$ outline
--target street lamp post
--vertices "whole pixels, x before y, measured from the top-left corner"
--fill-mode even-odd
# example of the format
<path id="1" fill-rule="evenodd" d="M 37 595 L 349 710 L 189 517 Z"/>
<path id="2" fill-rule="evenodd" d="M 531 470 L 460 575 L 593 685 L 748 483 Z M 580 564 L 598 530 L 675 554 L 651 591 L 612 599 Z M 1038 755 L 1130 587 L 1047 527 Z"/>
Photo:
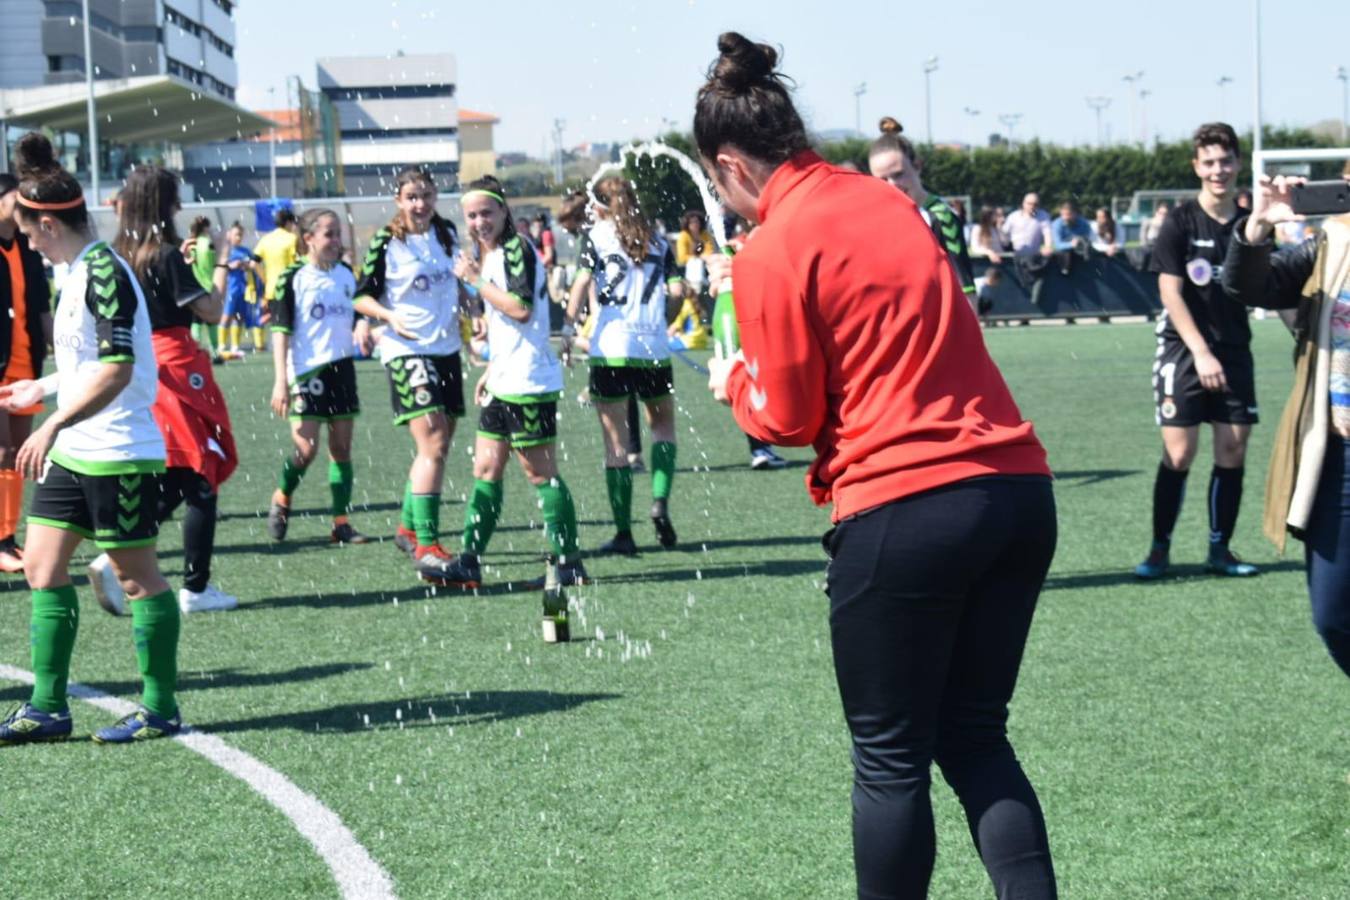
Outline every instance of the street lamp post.
<path id="1" fill-rule="evenodd" d="M 1225 87 L 1234 81 L 1232 77 L 1225 75 L 1218 77 L 1216 84 L 1218 88 L 1219 96 L 1219 119 L 1224 120 L 1226 116 Z"/>
<path id="2" fill-rule="evenodd" d="M 1343 146 L 1350 142 L 1347 132 L 1350 127 L 1350 73 L 1345 66 L 1338 66 L 1335 71 L 1335 76 L 1342 84 L 1341 142 Z"/>
<path id="3" fill-rule="evenodd" d="M 861 98 L 867 91 L 867 84 L 864 82 L 856 86 L 853 91 L 855 99 L 855 129 L 861 137 L 863 133 L 861 123 Z"/>
<path id="4" fill-rule="evenodd" d="M 1128 89 L 1130 104 L 1129 120 L 1130 122 L 1130 137 L 1131 141 L 1135 140 L 1136 132 L 1136 85 L 1144 76 L 1144 71 L 1140 70 L 1135 73 L 1123 76 L 1122 80 L 1129 85 Z"/>
<path id="5" fill-rule="evenodd" d="M 923 69 L 925 77 L 925 114 L 926 120 L 927 142 L 931 147 L 933 143 L 931 88 L 931 74 L 939 68 L 938 56 L 930 56 L 924 63 Z"/>
<path id="6" fill-rule="evenodd" d="M 971 117 L 972 121 L 980 115 L 980 110 L 969 106 L 965 106 L 962 111 L 967 115 Z M 978 126 L 974 125 L 977 129 L 975 137 L 970 144 L 970 155 L 973 160 L 975 147 L 978 138 Z"/>
<path id="7" fill-rule="evenodd" d="M 564 179 L 563 150 L 562 138 L 565 127 L 565 120 L 559 118 L 554 120 L 553 129 L 556 156 L 555 163 L 555 185 L 561 186 Z"/>
<path id="8" fill-rule="evenodd" d="M 100 180 L 100 168 L 97 123 L 95 107 L 94 70 L 91 48 L 89 0 L 82 0 L 84 61 L 85 65 L 87 94 L 87 120 L 91 184 L 94 207 L 99 206 Z"/>
<path id="9" fill-rule="evenodd" d="M 1103 96 L 1094 96 L 1086 98 L 1087 105 L 1095 112 L 1096 120 L 1096 141 L 1099 148 L 1103 146 L 1103 136 L 1102 113 L 1112 103 L 1111 98 Z"/>
<path id="10" fill-rule="evenodd" d="M 1010 149 L 1015 145 L 1014 134 L 1015 127 L 1022 117 L 1022 113 L 1005 113 L 998 116 L 999 121 L 1005 126 L 1008 132 L 1008 142 Z"/>

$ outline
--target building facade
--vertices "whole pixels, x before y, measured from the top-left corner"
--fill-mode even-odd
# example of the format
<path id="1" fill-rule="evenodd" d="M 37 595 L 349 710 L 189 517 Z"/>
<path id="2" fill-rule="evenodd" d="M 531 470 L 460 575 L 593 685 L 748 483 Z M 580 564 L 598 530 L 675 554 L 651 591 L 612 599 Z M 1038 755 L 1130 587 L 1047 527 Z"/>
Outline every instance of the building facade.
<path id="1" fill-rule="evenodd" d="M 223 99 L 232 100 L 239 80 L 234 54 L 236 36 L 232 0 L 90 0 L 90 48 L 96 80 L 127 79 L 152 75 L 173 75 Z M 85 63 L 82 3 L 77 0 L 0 0 L 0 21 L 5 23 L 5 51 L 0 57 L 0 88 L 23 88 L 84 81 Z"/>
<path id="2" fill-rule="evenodd" d="M 430 169 L 443 190 L 452 190 L 458 182 L 460 165 L 459 115 L 456 97 L 456 64 L 453 54 L 421 54 L 386 57 L 331 57 L 317 60 L 318 89 L 334 106 L 339 116 L 342 160 L 346 193 L 350 196 L 387 196 L 391 191 L 395 174 L 406 165 L 421 165 Z"/>

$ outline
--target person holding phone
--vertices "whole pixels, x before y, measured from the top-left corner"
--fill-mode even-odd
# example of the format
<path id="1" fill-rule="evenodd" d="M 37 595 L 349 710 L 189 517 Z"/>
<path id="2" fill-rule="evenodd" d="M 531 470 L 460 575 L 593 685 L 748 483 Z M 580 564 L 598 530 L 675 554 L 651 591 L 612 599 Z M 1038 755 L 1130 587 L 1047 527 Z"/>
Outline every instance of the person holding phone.
<path id="1" fill-rule="evenodd" d="M 1295 383 L 1277 431 L 1268 477 L 1264 526 L 1266 536 L 1282 550 L 1290 533 L 1303 541 L 1313 623 L 1332 658 L 1345 674 L 1350 675 L 1350 213 L 1326 220 L 1319 234 L 1275 252 L 1271 234 L 1280 223 L 1303 220 L 1295 199 L 1304 178 L 1261 176 L 1251 215 L 1238 221 L 1225 261 L 1221 283 L 1228 296 L 1246 306 L 1296 310 Z M 1350 181 L 1349 164 L 1344 175 Z"/>
<path id="2" fill-rule="evenodd" d="M 749 434 L 774 443 L 816 448 L 806 485 L 817 505 L 833 504 L 833 529 L 824 537 L 834 666 L 854 749 L 853 836 L 858 896 L 924 898 L 936 857 L 929 770 L 935 761 L 963 805 L 974 841 L 999 896 L 1035 900 L 1057 896 L 1042 808 L 1006 737 L 1008 712 L 1035 606 L 1056 545 L 1056 512 L 1045 452 L 987 351 L 958 275 L 913 201 L 883 181 L 829 164 L 813 151 L 770 47 L 729 32 L 718 39 L 720 54 L 698 96 L 693 132 L 704 166 L 727 205 L 759 226 L 732 262 L 735 312 L 743 348 L 728 358 L 710 360 L 710 387 Z M 717 289 L 728 270 L 725 259 L 708 262 Z"/>

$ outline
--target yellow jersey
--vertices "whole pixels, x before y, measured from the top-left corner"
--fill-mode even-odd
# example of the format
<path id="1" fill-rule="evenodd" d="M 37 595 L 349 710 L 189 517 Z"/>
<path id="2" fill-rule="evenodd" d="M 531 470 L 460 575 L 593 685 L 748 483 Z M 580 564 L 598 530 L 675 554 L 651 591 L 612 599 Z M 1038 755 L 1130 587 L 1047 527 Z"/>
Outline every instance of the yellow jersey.
<path id="1" fill-rule="evenodd" d="M 284 228 L 277 228 L 261 237 L 252 252 L 262 260 L 265 274 L 264 287 L 264 299 L 268 301 L 275 299 L 274 289 L 279 278 L 298 258 L 299 237 L 294 233 Z"/>

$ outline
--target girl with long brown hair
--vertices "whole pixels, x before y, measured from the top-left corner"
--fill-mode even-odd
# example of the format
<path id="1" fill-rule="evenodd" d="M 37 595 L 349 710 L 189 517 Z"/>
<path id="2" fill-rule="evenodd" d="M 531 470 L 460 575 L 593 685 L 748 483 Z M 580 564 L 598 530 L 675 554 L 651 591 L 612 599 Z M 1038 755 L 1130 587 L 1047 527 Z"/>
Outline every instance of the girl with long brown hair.
<path id="1" fill-rule="evenodd" d="M 594 187 L 591 209 L 596 223 L 585 232 L 564 326 L 567 335 L 593 282 L 596 287 L 593 315 L 596 321 L 589 343 L 590 395 L 597 409 L 605 443 L 606 482 L 616 533 L 600 550 L 632 556 L 638 549 L 631 531 L 633 480 L 629 454 L 630 424 L 626 408 L 633 395 L 644 403 L 652 435 L 652 505 L 650 513 L 661 546 L 673 547 L 678 539 L 668 509 L 674 477 L 676 457 L 672 364 L 666 334 L 666 297 L 683 298 L 684 284 L 671 245 L 641 213 L 632 184 L 618 175 L 601 179 Z"/>
<path id="2" fill-rule="evenodd" d="M 437 190 L 431 174 L 419 166 L 404 167 L 395 180 L 395 200 L 398 211 L 389 224 L 376 233 L 366 253 L 354 306 L 358 313 L 385 326 L 378 342 L 379 355 L 389 377 L 395 425 L 408 425 L 415 450 L 403 496 L 395 544 L 411 556 L 415 570 L 424 581 L 443 583 L 451 557 L 440 545 L 440 509 L 445 463 L 458 419 L 464 416 L 460 284 L 453 271 L 458 239 L 454 226 L 436 212 Z M 364 319 L 357 324 L 358 342 L 365 343 L 368 325 Z"/>
<path id="3" fill-rule="evenodd" d="M 226 263 L 214 265 L 210 290 L 203 287 L 183 259 L 173 218 L 180 208 L 177 176 L 160 166 L 142 165 L 133 170 L 119 196 L 119 231 L 113 246 L 131 265 L 146 299 L 159 384 L 152 412 L 165 442 L 166 466 L 156 518 L 162 525 L 181 504 L 186 506 L 183 524 L 184 582 L 177 597 L 183 613 L 234 609 L 238 600 L 210 583 L 219 489 L 236 468 L 238 459 L 227 405 L 213 375 L 211 360 L 190 331 L 197 322 L 211 327 L 221 319 L 227 276 Z M 91 563 L 90 578 L 105 609 L 120 614 L 126 604 L 104 556 Z"/>

